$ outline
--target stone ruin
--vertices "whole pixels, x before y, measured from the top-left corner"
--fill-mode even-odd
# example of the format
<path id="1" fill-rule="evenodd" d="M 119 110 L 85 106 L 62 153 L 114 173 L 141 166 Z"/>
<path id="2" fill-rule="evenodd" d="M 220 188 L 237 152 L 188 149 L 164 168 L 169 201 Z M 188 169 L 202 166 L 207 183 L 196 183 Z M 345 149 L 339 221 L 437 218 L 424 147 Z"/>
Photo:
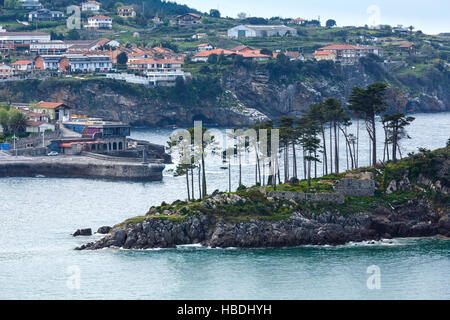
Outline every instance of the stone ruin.
<path id="1" fill-rule="evenodd" d="M 312 202 L 329 202 L 341 204 L 345 203 L 345 197 L 343 194 L 335 193 L 302 193 L 298 192 L 278 191 L 272 191 L 268 193 L 269 197 L 282 199 L 289 200 L 304 200 Z"/>
<path id="2" fill-rule="evenodd" d="M 346 179 L 342 179 L 335 184 L 334 187 L 335 192 L 341 194 L 345 196 L 354 197 L 370 197 L 374 196 L 375 190 L 375 184 L 374 180 L 364 180 Z"/>

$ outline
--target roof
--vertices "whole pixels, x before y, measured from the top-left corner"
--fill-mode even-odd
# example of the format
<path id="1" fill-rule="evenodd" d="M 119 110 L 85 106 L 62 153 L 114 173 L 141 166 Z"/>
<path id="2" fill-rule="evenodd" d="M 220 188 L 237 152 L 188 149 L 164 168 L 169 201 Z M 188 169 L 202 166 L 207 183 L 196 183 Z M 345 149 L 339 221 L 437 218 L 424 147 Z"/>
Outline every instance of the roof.
<path id="1" fill-rule="evenodd" d="M 412 46 L 414 46 L 414 44 L 408 43 L 406 44 L 399 45 L 399 48 L 408 48 Z"/>
<path id="2" fill-rule="evenodd" d="M 0 36 L 50 36 L 50 34 L 42 32 L 2 32 L 1 31 Z"/>
<path id="3" fill-rule="evenodd" d="M 288 52 L 284 52 L 283 54 L 288 57 L 292 58 L 296 58 L 302 55 L 302 53 L 300 52 L 290 51 L 286 51 Z"/>
<path id="4" fill-rule="evenodd" d="M 32 61 L 30 60 L 21 60 L 17 61 L 11 64 L 14 65 L 27 65 L 32 63 Z"/>
<path id="5" fill-rule="evenodd" d="M 331 51 L 315 51 L 314 55 L 329 55 L 334 53 Z"/>
<path id="6" fill-rule="evenodd" d="M 358 50 L 362 48 L 356 46 L 350 45 L 343 45 L 339 44 L 337 45 L 332 45 L 320 48 L 320 50 L 325 50 L 323 51 L 332 50 Z"/>
<path id="7" fill-rule="evenodd" d="M 200 44 L 195 47 L 205 47 L 210 45 L 207 43 L 202 43 L 204 44 Z"/>
<path id="8" fill-rule="evenodd" d="M 129 62 L 129 64 L 147 64 L 164 63 L 171 63 L 184 64 L 184 62 L 180 60 L 164 59 L 153 59 L 150 58 L 146 59 L 140 59 Z"/>
<path id="9" fill-rule="evenodd" d="M 97 16 L 89 17 L 88 20 L 101 20 L 99 19 L 106 20 L 112 20 L 112 18 L 106 16 L 102 16 L 101 15 Z"/>
<path id="10" fill-rule="evenodd" d="M 256 30 L 294 30 L 296 29 L 283 25 L 244 25 L 245 27 Z"/>
<path id="11" fill-rule="evenodd" d="M 235 54 L 235 52 L 233 51 L 228 50 L 224 49 L 214 49 L 212 50 L 200 52 L 193 57 L 208 57 L 213 54 L 215 54 L 219 55 L 223 53 L 224 55 L 228 55 Z"/>
<path id="12" fill-rule="evenodd" d="M 43 122 L 32 121 L 28 121 L 26 122 L 28 127 L 29 126 L 37 127 L 45 123 Z"/>
<path id="13" fill-rule="evenodd" d="M 252 51 L 244 51 L 237 53 L 240 55 L 245 58 L 272 58 L 272 56 L 268 55 L 261 54 L 259 50 L 256 50 Z"/>
<path id="14" fill-rule="evenodd" d="M 96 1 L 90 0 L 85 2 L 86 3 L 88 3 L 100 5 L 102 4 Z"/>
<path id="15" fill-rule="evenodd" d="M 51 109 L 56 109 L 62 106 L 66 107 L 67 108 L 71 108 L 69 107 L 63 103 L 53 102 L 44 102 L 42 101 L 38 104 L 38 108 Z"/>
<path id="16" fill-rule="evenodd" d="M 68 142 L 62 143 L 58 146 L 64 148 L 66 148 L 73 146 L 71 145 L 84 144 L 94 144 L 105 143 L 105 141 L 82 141 L 82 140 L 80 141 Z"/>
<path id="17" fill-rule="evenodd" d="M 180 15 L 179 16 L 178 14 L 177 19 L 188 15 L 192 16 L 199 19 L 201 18 L 201 15 L 193 13 L 188 13 Z"/>
<path id="18" fill-rule="evenodd" d="M 299 18 L 295 18 L 294 21 L 307 21 L 305 19 Z"/>
<path id="19" fill-rule="evenodd" d="M 248 46 L 243 45 L 239 45 L 241 46 L 238 46 L 230 50 L 233 51 L 238 52 L 246 50 L 254 50 L 254 49 Z"/>

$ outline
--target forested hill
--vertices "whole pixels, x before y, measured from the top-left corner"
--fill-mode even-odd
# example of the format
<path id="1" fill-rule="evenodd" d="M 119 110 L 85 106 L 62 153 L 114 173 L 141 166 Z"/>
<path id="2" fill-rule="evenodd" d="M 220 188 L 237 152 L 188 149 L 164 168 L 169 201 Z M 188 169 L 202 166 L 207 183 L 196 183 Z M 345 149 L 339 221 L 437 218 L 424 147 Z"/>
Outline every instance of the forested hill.
<path id="1" fill-rule="evenodd" d="M 198 11 L 185 5 L 181 5 L 171 1 L 153 0 L 144 0 L 140 1 L 132 0 L 123 0 L 119 1 L 109 0 L 98 0 L 98 2 L 102 3 L 102 7 L 105 9 L 109 9 L 114 8 L 118 2 L 122 3 L 124 5 L 136 5 L 138 4 L 141 10 L 143 6 L 146 13 L 153 15 L 164 16 L 184 14 L 190 12 L 198 13 Z M 78 5 L 81 1 L 67 0 L 43 0 L 39 1 L 46 7 L 51 8 L 64 8 L 71 5 Z"/>

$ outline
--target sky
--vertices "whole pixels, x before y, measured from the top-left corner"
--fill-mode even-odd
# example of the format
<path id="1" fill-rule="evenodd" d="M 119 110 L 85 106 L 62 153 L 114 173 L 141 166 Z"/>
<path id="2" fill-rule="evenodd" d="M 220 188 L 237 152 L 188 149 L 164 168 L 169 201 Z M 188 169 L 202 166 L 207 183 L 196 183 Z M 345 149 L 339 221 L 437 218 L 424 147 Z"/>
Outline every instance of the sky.
<path id="1" fill-rule="evenodd" d="M 243 12 L 250 16 L 267 17 L 279 16 L 284 18 L 293 17 L 298 17 L 310 20 L 320 18 L 323 25 L 327 19 L 334 19 L 339 26 L 357 25 L 356 26 L 387 24 L 395 26 L 400 24 L 406 27 L 412 26 L 429 34 L 437 34 L 443 32 L 450 32 L 450 0 L 430 0 L 426 1 L 420 0 L 332 0 L 174 0 L 178 3 L 184 4 L 203 12 L 207 12 L 211 9 L 219 9 L 223 16 L 236 17 L 238 13 Z"/>

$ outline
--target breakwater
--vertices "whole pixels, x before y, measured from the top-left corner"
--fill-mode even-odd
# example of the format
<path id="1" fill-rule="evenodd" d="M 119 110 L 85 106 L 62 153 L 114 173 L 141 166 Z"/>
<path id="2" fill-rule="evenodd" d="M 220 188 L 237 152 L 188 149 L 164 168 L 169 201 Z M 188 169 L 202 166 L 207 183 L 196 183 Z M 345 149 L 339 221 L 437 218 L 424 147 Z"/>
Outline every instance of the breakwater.
<path id="1" fill-rule="evenodd" d="M 143 181 L 158 181 L 162 180 L 162 172 L 165 166 L 161 164 L 148 164 L 132 162 L 121 162 L 105 161 L 84 157 L 57 157 L 53 158 L 47 157 L 20 158 L 9 157 L 0 161 L 0 177 L 33 177 L 37 176 L 56 177 L 81 178 L 99 178 L 120 180 Z"/>

